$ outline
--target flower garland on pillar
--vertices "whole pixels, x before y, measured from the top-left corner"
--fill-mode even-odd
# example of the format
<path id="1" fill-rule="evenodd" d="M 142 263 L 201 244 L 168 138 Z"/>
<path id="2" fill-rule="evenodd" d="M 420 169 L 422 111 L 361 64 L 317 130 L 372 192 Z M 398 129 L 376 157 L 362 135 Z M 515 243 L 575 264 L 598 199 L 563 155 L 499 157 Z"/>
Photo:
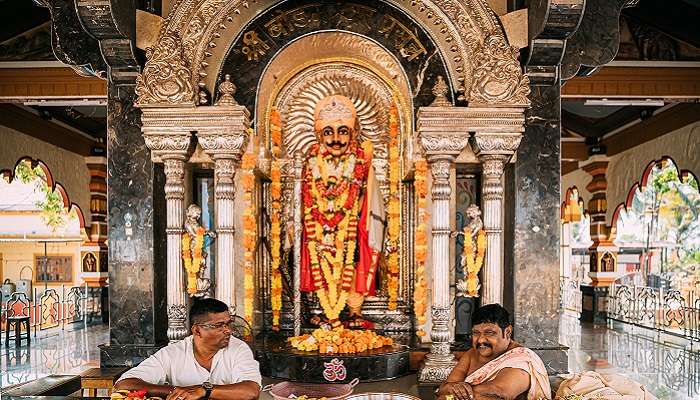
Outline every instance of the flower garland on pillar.
<path id="1" fill-rule="evenodd" d="M 427 282 L 425 274 L 425 264 L 427 253 L 426 222 L 429 217 L 427 210 L 427 162 L 423 159 L 415 161 L 414 186 L 418 212 L 417 220 L 416 233 L 414 241 L 414 248 L 416 264 L 414 296 L 414 313 L 416 318 L 417 330 L 416 334 L 421 337 L 425 335 L 423 327 L 427 320 L 426 316 Z"/>
<path id="2" fill-rule="evenodd" d="M 476 241 L 476 252 L 475 252 L 471 229 L 466 226 L 463 231 L 464 237 L 464 243 L 462 257 L 462 267 L 466 277 L 466 297 L 478 297 L 480 286 L 478 274 L 483 265 L 484 258 L 486 247 L 486 235 L 483 229 L 478 231 Z"/>
<path id="3" fill-rule="evenodd" d="M 246 205 L 246 209 L 243 215 L 243 242 L 245 251 L 244 254 L 244 318 L 253 326 L 254 296 L 254 285 L 253 270 L 254 254 L 257 236 L 256 211 L 256 206 L 253 199 L 253 192 L 255 185 L 255 180 L 254 169 L 256 165 L 256 158 L 254 154 L 247 152 L 242 157 L 241 167 L 244 172 L 241 177 L 241 181 L 244 191 L 244 200 Z"/>
<path id="4" fill-rule="evenodd" d="M 201 267 L 202 261 L 202 255 L 204 247 L 205 228 L 199 227 L 196 232 L 194 240 L 194 248 L 191 248 L 192 238 L 188 232 L 183 233 L 182 238 L 182 256 L 185 270 L 187 271 L 187 293 L 191 296 L 197 293 L 197 275 Z"/>
<path id="5" fill-rule="evenodd" d="M 388 276 L 387 276 L 388 298 L 389 296 L 388 306 L 389 310 L 395 310 L 397 305 L 399 278 L 399 255 L 398 251 L 401 219 L 400 214 L 399 184 L 400 176 L 400 168 L 398 138 L 398 114 L 396 105 L 392 103 L 389 111 L 389 132 L 390 136 L 389 151 L 389 188 L 390 196 L 387 210 L 387 214 L 389 253 L 387 257 Z"/>
<path id="6" fill-rule="evenodd" d="M 274 157 L 271 163 L 270 175 L 271 181 L 270 189 L 271 197 L 271 228 L 270 232 L 271 250 L 271 298 L 272 320 L 272 329 L 276 331 L 280 330 L 280 316 L 282 305 L 282 278 L 280 269 L 281 229 L 280 225 L 281 205 L 281 173 L 280 164 L 277 160 L 281 153 L 281 126 L 279 112 L 273 108 L 270 117 L 270 128 L 272 144 L 272 152 Z"/>

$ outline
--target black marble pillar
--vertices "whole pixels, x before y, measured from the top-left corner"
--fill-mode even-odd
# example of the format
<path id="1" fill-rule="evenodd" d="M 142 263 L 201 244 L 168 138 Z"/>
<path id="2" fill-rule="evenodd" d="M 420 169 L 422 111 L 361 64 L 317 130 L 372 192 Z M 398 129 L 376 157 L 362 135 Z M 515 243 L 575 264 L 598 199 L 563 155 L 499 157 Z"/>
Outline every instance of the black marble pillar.
<path id="1" fill-rule="evenodd" d="M 513 175 L 515 190 L 515 201 L 513 235 L 513 270 L 515 338 L 530 347 L 541 349 L 552 349 L 555 353 L 565 356 L 558 344 L 560 244 L 559 210 L 560 194 L 560 103 L 560 83 L 549 86 L 531 85 L 531 107 L 526 113 L 526 129 L 518 151 Z"/>
<path id="2" fill-rule="evenodd" d="M 134 365 L 166 343 L 166 283 L 164 222 L 165 218 L 164 181 L 163 171 L 152 163 L 149 150 L 146 146 L 140 130 L 140 111 L 133 106 L 135 95 L 133 86 L 116 86 L 110 83 L 108 97 L 108 189 L 109 253 L 110 344 L 101 346 L 101 366 Z"/>

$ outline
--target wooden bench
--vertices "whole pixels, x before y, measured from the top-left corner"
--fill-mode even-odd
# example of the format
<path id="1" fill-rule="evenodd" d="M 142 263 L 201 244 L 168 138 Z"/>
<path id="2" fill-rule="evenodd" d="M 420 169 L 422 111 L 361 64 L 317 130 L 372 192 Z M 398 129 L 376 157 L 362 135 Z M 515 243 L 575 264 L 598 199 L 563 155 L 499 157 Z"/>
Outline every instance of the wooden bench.
<path id="1" fill-rule="evenodd" d="M 92 368 L 87 370 L 80 374 L 81 392 L 87 391 L 87 397 L 97 397 L 97 389 L 103 389 L 107 390 L 107 396 L 109 396 L 116 381 L 129 367 L 111 367 L 109 368 Z"/>

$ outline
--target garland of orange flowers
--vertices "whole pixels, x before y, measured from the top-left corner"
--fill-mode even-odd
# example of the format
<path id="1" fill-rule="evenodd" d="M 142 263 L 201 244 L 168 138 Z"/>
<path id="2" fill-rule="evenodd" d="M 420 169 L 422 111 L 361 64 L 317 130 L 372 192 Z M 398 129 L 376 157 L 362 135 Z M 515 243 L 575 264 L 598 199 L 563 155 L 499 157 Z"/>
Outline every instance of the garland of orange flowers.
<path id="1" fill-rule="evenodd" d="M 413 297 L 414 303 L 414 310 L 417 326 L 417 335 L 423 337 L 425 334 L 423 327 L 426 322 L 427 280 L 425 274 L 425 264 L 427 253 L 426 226 L 426 222 L 429 217 L 427 210 L 427 162 L 423 158 L 414 162 L 415 170 L 414 185 L 418 211 L 416 233 L 414 241 L 414 247 L 416 264 L 415 279 L 415 285 Z"/>
<path id="2" fill-rule="evenodd" d="M 308 167 L 305 169 L 302 187 L 302 199 L 304 206 L 304 226 L 308 240 L 307 247 L 309 252 L 311 272 L 315 291 L 326 316 L 332 321 L 336 321 L 346 304 L 352 285 L 355 263 L 354 257 L 356 246 L 361 185 L 366 180 L 367 170 L 365 152 L 356 142 L 352 142 L 346 154 L 341 159 L 341 177 L 328 177 L 325 164 L 334 157 L 325 148 L 321 151 L 318 145 L 311 147 Z"/>
<path id="3" fill-rule="evenodd" d="M 271 227 L 270 232 L 271 254 L 271 298 L 272 320 L 272 329 L 276 331 L 280 330 L 280 316 L 282 305 L 282 280 L 280 268 L 281 230 L 280 224 L 281 206 L 281 173 L 279 160 L 274 159 L 271 163 L 270 177 L 271 179 L 270 189 L 271 197 Z M 273 146 L 272 151 L 275 157 L 280 156 L 281 140 L 281 127 L 279 114 L 277 110 L 273 108 L 270 118 L 270 129 L 272 142 Z"/>
<path id="4" fill-rule="evenodd" d="M 184 267 L 187 272 L 187 291 L 190 296 L 192 296 L 197 293 L 197 274 L 200 269 L 202 261 L 202 255 L 204 244 L 204 239 L 205 231 L 203 227 L 199 227 L 196 232 L 195 236 L 194 249 L 191 248 L 191 235 L 187 232 L 183 233 L 181 241 L 182 243 L 182 256 L 184 263 Z"/>
<path id="5" fill-rule="evenodd" d="M 387 209 L 388 239 L 390 252 L 387 256 L 387 264 L 388 270 L 387 283 L 389 300 L 388 305 L 389 310 L 395 310 L 397 305 L 399 278 L 399 255 L 398 250 L 401 220 L 400 215 L 399 185 L 400 175 L 398 136 L 398 114 L 396 106 L 393 102 L 389 111 L 389 132 L 390 136 L 389 151 L 389 188 L 390 196 Z"/>
<path id="6" fill-rule="evenodd" d="M 310 334 L 306 334 L 289 338 L 287 340 L 292 347 L 298 350 L 311 352 L 316 350 L 321 354 L 333 354 L 337 353 L 352 354 L 383 347 L 393 345 L 393 339 L 389 337 L 379 335 L 370 330 L 350 330 L 341 326 L 330 330 L 321 328 L 315 330 Z"/>
<path id="7" fill-rule="evenodd" d="M 247 152 L 242 157 L 241 167 L 244 173 L 241 177 L 241 181 L 244 191 L 244 200 L 247 206 L 243 216 L 243 236 L 244 258 L 244 317 L 252 326 L 253 322 L 254 300 L 254 285 L 253 270 L 254 254 L 257 236 L 256 211 L 256 207 L 253 198 L 253 192 L 255 185 L 255 177 L 253 171 L 256 164 L 256 158 L 254 154 Z"/>
<path id="8" fill-rule="evenodd" d="M 478 293 L 480 286 L 478 277 L 478 273 L 483 265 L 484 257 L 486 246 L 486 235 L 484 229 L 478 230 L 476 242 L 476 253 L 474 250 L 474 246 L 471 229 L 466 226 L 463 231 L 464 235 L 464 243 L 462 255 L 462 269 L 466 267 L 467 297 L 479 297 Z"/>

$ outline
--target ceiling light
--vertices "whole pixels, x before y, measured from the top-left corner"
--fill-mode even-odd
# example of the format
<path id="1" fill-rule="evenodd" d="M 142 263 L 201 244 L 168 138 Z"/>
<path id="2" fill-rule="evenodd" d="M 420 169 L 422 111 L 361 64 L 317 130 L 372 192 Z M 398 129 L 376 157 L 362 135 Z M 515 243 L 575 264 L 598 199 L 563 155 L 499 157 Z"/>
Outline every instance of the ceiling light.
<path id="1" fill-rule="evenodd" d="M 651 99 L 587 99 L 583 105 L 596 106 L 657 106 L 657 107 L 666 105 L 663 100 Z"/>

